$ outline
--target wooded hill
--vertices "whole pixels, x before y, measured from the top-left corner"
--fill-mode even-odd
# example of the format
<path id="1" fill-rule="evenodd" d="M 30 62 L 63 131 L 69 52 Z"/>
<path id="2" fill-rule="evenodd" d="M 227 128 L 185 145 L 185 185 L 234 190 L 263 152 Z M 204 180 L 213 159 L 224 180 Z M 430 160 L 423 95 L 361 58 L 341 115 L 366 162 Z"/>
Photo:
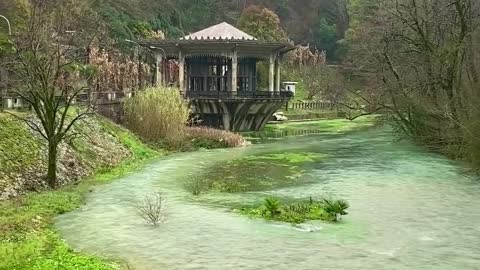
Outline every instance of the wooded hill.
<path id="1" fill-rule="evenodd" d="M 279 15 L 282 25 L 291 39 L 298 44 L 308 44 L 323 50 L 334 51 L 336 42 L 342 38 L 348 26 L 347 0 L 198 0 L 85 0 L 91 5 L 92 9 L 99 17 L 112 38 L 123 47 L 129 47 L 124 43 L 124 39 L 138 39 L 150 37 L 157 31 L 163 31 L 167 37 L 178 37 L 204 28 L 223 21 L 236 25 L 243 10 L 250 5 L 261 5 L 270 9 Z M 10 16 L 14 22 L 22 17 L 15 13 L 24 4 L 25 0 L 5 0 L 0 2 L 0 14 Z M 0 22 L 0 30 L 5 30 L 4 24 Z M 333 51 L 328 54 L 334 55 Z"/>

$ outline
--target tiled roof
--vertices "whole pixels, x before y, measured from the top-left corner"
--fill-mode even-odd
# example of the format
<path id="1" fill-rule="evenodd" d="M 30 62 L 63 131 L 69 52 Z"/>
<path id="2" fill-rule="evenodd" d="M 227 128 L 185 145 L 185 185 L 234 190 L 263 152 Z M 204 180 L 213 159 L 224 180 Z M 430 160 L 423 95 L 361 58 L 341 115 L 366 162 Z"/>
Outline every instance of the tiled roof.
<path id="1" fill-rule="evenodd" d="M 203 30 L 194 33 L 186 36 L 181 39 L 185 40 L 257 40 L 256 38 L 248 34 L 225 22 L 218 24 Z"/>

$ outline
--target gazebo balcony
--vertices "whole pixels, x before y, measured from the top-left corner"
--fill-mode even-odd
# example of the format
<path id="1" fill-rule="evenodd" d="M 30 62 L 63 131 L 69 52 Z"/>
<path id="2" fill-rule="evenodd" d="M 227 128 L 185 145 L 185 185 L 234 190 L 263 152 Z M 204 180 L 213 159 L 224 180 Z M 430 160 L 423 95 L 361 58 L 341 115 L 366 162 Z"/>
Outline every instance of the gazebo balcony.
<path id="1" fill-rule="evenodd" d="M 272 99 L 279 100 L 279 99 L 283 100 L 287 100 L 293 97 L 293 93 L 288 91 L 273 92 L 267 91 L 243 92 L 218 91 L 217 91 L 188 91 L 183 93 L 184 97 L 190 99 L 194 98 L 195 99 L 257 99 L 261 100 Z"/>

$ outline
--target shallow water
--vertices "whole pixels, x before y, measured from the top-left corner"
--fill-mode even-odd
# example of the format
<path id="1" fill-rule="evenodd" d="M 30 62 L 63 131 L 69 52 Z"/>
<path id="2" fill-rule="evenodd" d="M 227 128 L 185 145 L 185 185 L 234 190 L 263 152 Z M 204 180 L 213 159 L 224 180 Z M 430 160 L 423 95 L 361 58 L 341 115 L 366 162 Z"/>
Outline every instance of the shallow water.
<path id="1" fill-rule="evenodd" d="M 272 143 L 257 145 L 243 149 L 220 150 L 180 154 L 150 163 L 143 169 L 107 185 L 99 187 L 90 194 L 86 205 L 77 211 L 59 217 L 56 226 L 66 241 L 78 250 L 119 258 L 135 269 L 374 269 L 480 269 L 480 181 L 465 175 L 461 166 L 440 156 L 429 153 L 409 143 L 394 141 L 388 128 L 381 127 L 344 135 L 332 134 L 285 138 Z M 183 187 L 183 180 L 213 166 L 222 166 L 222 162 L 246 156 L 273 152 L 311 152 L 327 154 L 328 158 L 304 165 L 306 180 L 295 186 L 267 191 L 231 194 L 223 193 L 206 194 L 195 200 Z M 350 201 L 349 214 L 338 224 L 311 222 L 297 226 L 254 219 L 239 215 L 220 205 L 238 205 L 256 203 L 268 196 L 302 198 L 332 195 Z M 137 216 L 134 206 L 145 194 L 161 191 L 166 201 L 166 222 L 157 227 L 150 226 Z"/>

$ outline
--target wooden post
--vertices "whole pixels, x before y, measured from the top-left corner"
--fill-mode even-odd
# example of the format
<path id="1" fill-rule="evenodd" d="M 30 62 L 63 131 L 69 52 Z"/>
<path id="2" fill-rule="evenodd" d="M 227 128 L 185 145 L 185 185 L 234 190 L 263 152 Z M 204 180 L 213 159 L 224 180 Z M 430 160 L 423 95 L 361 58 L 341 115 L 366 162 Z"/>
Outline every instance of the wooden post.
<path id="1" fill-rule="evenodd" d="M 275 62 L 274 55 L 272 54 L 270 55 L 269 68 L 269 91 L 272 95 L 274 92 L 274 83 L 275 77 L 274 79 L 275 67 Z"/>
<path id="2" fill-rule="evenodd" d="M 232 68 L 231 77 L 232 75 L 231 84 L 231 92 L 234 97 L 237 93 L 237 87 L 238 69 L 238 57 L 236 47 L 233 51 L 232 58 Z"/>
<path id="3" fill-rule="evenodd" d="M 182 93 L 186 92 L 185 87 L 185 82 L 184 84 L 185 78 L 185 58 L 182 52 L 180 50 L 179 55 L 179 88 Z"/>
<path id="4" fill-rule="evenodd" d="M 156 78 L 155 85 L 158 86 L 163 86 L 163 69 L 162 71 L 163 56 L 161 53 L 157 53 L 156 56 Z"/>

